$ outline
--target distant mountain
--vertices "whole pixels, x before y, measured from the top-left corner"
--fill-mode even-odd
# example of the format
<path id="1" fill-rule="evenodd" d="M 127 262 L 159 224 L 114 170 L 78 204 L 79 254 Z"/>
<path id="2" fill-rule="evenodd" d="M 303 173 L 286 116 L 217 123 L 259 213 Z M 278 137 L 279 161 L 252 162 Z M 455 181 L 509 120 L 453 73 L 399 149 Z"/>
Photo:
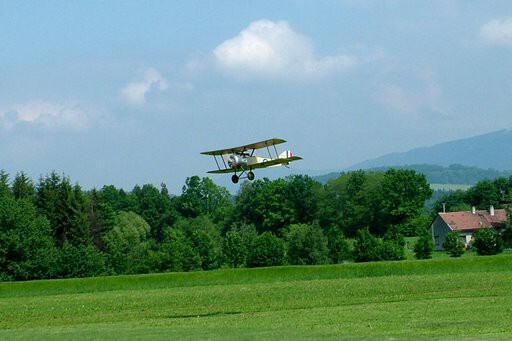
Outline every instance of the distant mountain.
<path id="1" fill-rule="evenodd" d="M 472 137 L 438 144 L 428 147 L 416 148 L 403 153 L 392 153 L 356 164 L 348 168 L 348 170 L 367 169 L 380 167 L 413 165 L 426 164 L 443 166 L 447 166 L 455 164 L 476 167 L 483 169 L 493 169 L 501 171 L 508 170 L 512 170 L 512 130 L 507 129 Z"/>

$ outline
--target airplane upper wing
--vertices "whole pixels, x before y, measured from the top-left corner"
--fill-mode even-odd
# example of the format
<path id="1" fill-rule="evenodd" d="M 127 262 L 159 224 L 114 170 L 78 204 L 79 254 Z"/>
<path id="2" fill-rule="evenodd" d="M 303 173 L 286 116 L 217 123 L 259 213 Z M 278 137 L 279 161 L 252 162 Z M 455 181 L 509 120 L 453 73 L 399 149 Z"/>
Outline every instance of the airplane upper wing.
<path id="1" fill-rule="evenodd" d="M 254 143 L 241 146 L 211 151 L 201 152 L 201 154 L 208 155 L 220 155 L 236 153 L 240 153 L 248 150 L 255 149 L 259 149 L 279 144 L 286 142 L 285 140 L 277 138 L 272 138 L 274 139 L 270 139 Z"/>
<path id="2" fill-rule="evenodd" d="M 218 170 L 208 171 L 208 173 L 216 174 L 220 174 L 238 172 L 242 170 L 250 170 L 254 169 L 265 168 L 274 166 L 287 164 L 293 161 L 301 160 L 303 158 L 296 156 L 288 158 L 283 158 L 275 159 L 250 165 L 250 166 L 241 167 L 236 169 L 232 168 L 222 169 Z"/>

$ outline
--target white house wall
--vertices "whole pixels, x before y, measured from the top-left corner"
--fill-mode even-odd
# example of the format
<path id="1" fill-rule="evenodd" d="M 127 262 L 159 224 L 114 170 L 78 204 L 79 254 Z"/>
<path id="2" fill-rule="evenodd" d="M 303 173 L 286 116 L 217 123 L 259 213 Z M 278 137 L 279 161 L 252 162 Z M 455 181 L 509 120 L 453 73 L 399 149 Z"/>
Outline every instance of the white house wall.
<path id="1" fill-rule="evenodd" d="M 441 219 L 439 215 L 438 215 L 431 225 L 432 240 L 433 240 L 434 245 L 434 249 L 437 251 L 443 250 L 442 246 L 445 240 L 447 234 L 452 231 L 446 223 Z"/>

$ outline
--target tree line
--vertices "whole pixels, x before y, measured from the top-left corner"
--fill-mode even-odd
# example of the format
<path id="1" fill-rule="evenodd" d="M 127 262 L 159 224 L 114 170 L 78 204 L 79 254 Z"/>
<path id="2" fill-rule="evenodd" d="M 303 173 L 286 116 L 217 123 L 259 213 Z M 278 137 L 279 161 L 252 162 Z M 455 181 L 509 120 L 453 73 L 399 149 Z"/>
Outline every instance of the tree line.
<path id="1" fill-rule="evenodd" d="M 289 264 L 316 264 L 339 263 L 349 260 L 362 261 L 396 259 L 404 259 L 404 236 L 425 235 L 432 217 L 423 213 L 423 204 L 433 194 L 424 175 L 411 170 L 390 169 L 384 172 L 357 171 L 343 174 L 324 185 L 305 175 L 295 175 L 275 180 L 262 179 L 243 183 L 235 197 L 209 178 L 194 176 L 187 178 L 180 195 L 170 195 L 164 183 L 159 187 L 149 184 L 134 187 L 130 192 L 111 185 L 99 189 L 85 190 L 66 176 L 53 172 L 34 181 L 21 171 L 12 180 L 6 172 L 0 172 L 0 280 L 19 280 L 176 271 L 210 270 L 222 267 L 253 267 Z"/>
<path id="2" fill-rule="evenodd" d="M 426 176 L 428 182 L 438 184 L 451 184 L 474 185 L 480 181 L 488 179 L 492 180 L 498 178 L 506 178 L 512 176 L 512 171 L 508 170 L 484 169 L 472 166 L 466 166 L 458 164 L 452 164 L 448 166 L 444 166 L 428 164 L 411 164 L 399 166 L 401 165 L 381 167 L 375 167 L 368 170 L 375 171 L 384 172 L 391 168 L 398 169 L 411 169 Z M 321 176 L 315 177 L 316 180 L 325 183 L 329 180 L 338 176 L 340 173 L 331 173 Z"/>

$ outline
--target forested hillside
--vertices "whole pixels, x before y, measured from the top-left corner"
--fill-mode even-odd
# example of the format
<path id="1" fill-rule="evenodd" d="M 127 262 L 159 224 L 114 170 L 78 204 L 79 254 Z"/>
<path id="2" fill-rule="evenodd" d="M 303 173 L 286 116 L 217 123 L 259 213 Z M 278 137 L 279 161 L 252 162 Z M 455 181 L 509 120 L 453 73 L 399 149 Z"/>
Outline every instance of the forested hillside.
<path id="1" fill-rule="evenodd" d="M 211 179 L 194 176 L 187 179 L 179 196 L 170 195 L 164 183 L 158 188 L 150 184 L 134 187 L 130 192 L 111 186 L 86 191 L 67 177 L 54 173 L 41 177 L 36 183 L 21 172 L 12 179 L 6 172 L 0 172 L 0 279 L 17 280 L 158 272 L 207 270 L 223 267 L 253 267 L 289 264 L 315 264 L 338 263 L 345 261 L 398 260 L 404 258 L 404 236 L 424 235 L 432 216 L 423 214 L 423 205 L 432 193 L 424 175 L 405 169 L 390 169 L 384 172 L 369 172 L 359 171 L 343 174 L 323 185 L 307 176 L 297 175 L 275 180 L 264 179 L 243 183 L 235 198 L 224 188 L 214 184 Z M 451 208 L 468 205 L 486 206 L 493 203 L 497 208 L 511 198 L 512 178 L 479 183 L 474 189 L 442 199 Z"/>
<path id="2" fill-rule="evenodd" d="M 498 131 L 467 138 L 442 143 L 427 147 L 416 148 L 403 153 L 395 153 L 389 154 L 353 165 L 350 169 L 366 169 L 387 166 L 397 166 L 417 164 L 432 164 L 444 166 L 448 166 L 452 164 L 459 164 L 474 167 L 488 168 L 500 170 L 512 170 L 512 129 L 504 129 Z"/>
<path id="3" fill-rule="evenodd" d="M 411 165 L 379 167 L 364 169 L 367 171 L 385 171 L 391 168 L 400 169 L 411 169 L 426 176 L 428 182 L 432 184 L 450 184 L 473 185 L 485 179 L 492 180 L 501 177 L 507 177 L 512 176 L 512 170 L 505 170 L 501 171 L 494 169 L 484 169 L 476 167 L 457 164 L 452 164 L 448 166 L 443 166 L 428 164 L 409 164 Z M 341 173 L 331 173 L 313 178 L 319 182 L 324 183 L 331 179 L 338 177 Z"/>

